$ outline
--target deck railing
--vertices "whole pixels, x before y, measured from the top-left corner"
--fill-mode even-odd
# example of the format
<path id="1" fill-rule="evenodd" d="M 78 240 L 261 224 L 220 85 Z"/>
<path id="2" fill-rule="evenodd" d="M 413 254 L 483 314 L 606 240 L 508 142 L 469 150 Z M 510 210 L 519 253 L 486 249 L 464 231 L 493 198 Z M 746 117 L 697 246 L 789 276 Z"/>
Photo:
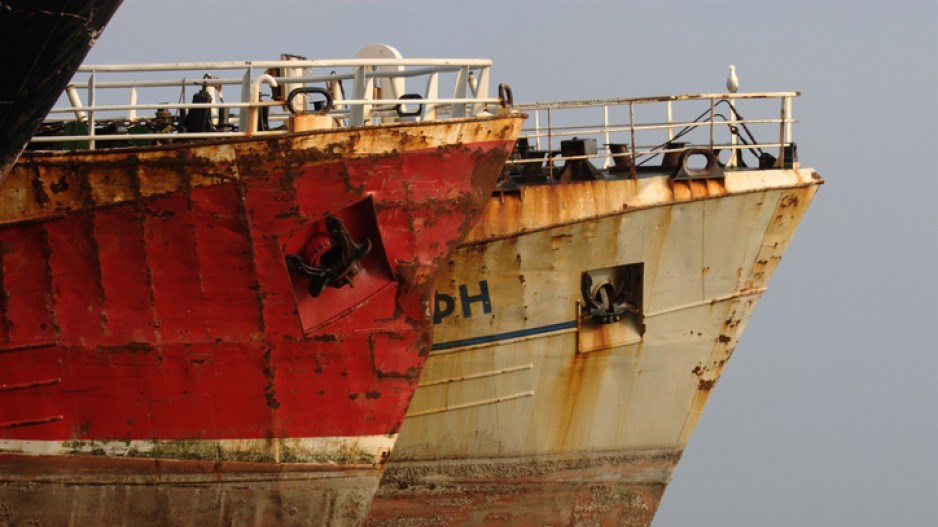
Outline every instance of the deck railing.
<path id="1" fill-rule="evenodd" d="M 791 166 L 795 152 L 792 134 L 792 99 L 801 95 L 797 92 L 770 92 L 766 93 L 730 93 L 531 103 L 515 104 L 514 108 L 529 115 L 527 125 L 522 131 L 518 151 L 510 162 L 515 172 L 553 172 L 556 162 L 592 159 L 597 168 L 635 174 L 643 167 L 651 168 L 653 159 L 694 149 L 704 149 L 721 156 L 720 163 L 728 168 L 743 166 Z M 581 143 L 572 148 L 565 148 L 564 142 L 574 138 L 589 142 L 586 148 Z M 751 153 L 755 159 L 745 160 L 745 152 Z"/>
<path id="2" fill-rule="evenodd" d="M 328 117 L 334 127 L 366 126 L 394 122 L 457 118 L 495 112 L 497 107 L 508 103 L 490 91 L 490 59 L 405 59 L 399 58 L 362 58 L 338 60 L 308 60 L 284 55 L 283 60 L 252 62 L 207 62 L 82 66 L 62 97 L 62 104 L 53 109 L 31 148 L 43 148 L 39 143 L 58 143 L 68 148 L 95 148 L 96 142 L 117 141 L 132 144 L 149 144 L 153 142 L 278 134 L 290 131 L 287 121 L 296 115 L 317 114 Z M 187 130 L 182 124 L 193 111 L 207 117 L 209 126 L 197 131 Z"/>

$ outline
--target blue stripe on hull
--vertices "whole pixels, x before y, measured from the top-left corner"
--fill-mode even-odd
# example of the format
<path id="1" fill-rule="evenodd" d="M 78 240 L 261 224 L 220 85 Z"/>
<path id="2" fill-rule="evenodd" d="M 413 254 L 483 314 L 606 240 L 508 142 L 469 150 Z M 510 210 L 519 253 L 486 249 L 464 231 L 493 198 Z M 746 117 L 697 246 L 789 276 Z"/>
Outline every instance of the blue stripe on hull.
<path id="1" fill-rule="evenodd" d="M 577 324 L 575 320 L 574 321 L 562 322 L 538 327 L 506 332 L 490 335 L 469 338 L 433 344 L 431 349 L 434 351 L 451 349 L 461 347 L 501 341 L 506 340 L 552 332 L 567 329 L 577 328 Z"/>

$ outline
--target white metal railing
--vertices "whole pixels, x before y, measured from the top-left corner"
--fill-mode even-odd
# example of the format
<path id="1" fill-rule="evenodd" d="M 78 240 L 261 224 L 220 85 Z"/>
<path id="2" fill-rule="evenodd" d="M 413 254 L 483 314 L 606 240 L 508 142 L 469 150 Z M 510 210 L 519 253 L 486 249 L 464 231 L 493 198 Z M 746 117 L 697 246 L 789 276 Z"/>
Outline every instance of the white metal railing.
<path id="1" fill-rule="evenodd" d="M 97 142 L 119 141 L 123 144 L 150 144 L 163 141 L 279 134 L 289 132 L 290 117 L 312 113 L 326 117 L 330 127 L 368 126 L 401 121 L 420 121 L 480 115 L 508 103 L 490 93 L 490 59 L 405 59 L 391 46 L 374 45 L 364 48 L 356 59 L 312 60 L 288 56 L 276 61 L 208 62 L 81 66 L 58 106 L 53 108 L 33 142 L 33 148 L 43 148 L 35 143 L 56 143 L 67 148 L 95 148 Z M 186 118 L 196 114 L 205 125 L 196 130 L 186 126 Z"/>
<path id="2" fill-rule="evenodd" d="M 681 153 L 689 149 L 703 149 L 727 155 L 720 163 L 729 168 L 746 165 L 743 152 L 751 152 L 760 166 L 789 166 L 792 160 L 792 125 L 792 99 L 801 95 L 797 92 L 770 92 L 766 93 L 726 93 L 514 104 L 514 108 L 529 115 L 527 126 L 522 130 L 517 151 L 509 163 L 510 172 L 555 175 L 555 162 L 593 159 L 599 168 L 634 175 L 643 167 L 652 168 L 650 161 L 658 156 Z M 596 150 L 578 154 L 564 154 L 562 141 L 572 138 L 595 142 Z"/>

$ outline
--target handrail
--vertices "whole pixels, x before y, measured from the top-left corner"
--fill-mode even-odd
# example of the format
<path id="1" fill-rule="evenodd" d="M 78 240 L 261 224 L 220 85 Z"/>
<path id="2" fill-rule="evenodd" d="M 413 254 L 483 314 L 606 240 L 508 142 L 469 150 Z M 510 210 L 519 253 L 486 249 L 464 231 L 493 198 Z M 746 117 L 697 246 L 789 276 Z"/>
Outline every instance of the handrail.
<path id="1" fill-rule="evenodd" d="M 494 63 L 489 59 L 432 59 L 428 58 L 396 59 L 370 59 L 304 60 L 241 61 L 157 63 L 147 64 L 130 64 L 84 65 L 79 67 L 77 72 L 121 72 L 222 70 L 245 69 L 249 68 L 262 69 L 287 67 L 294 68 L 382 66 L 467 66 L 476 68 L 491 67 Z"/>
<path id="2" fill-rule="evenodd" d="M 165 103 L 120 105 L 76 106 L 68 108 L 53 108 L 49 113 L 71 113 L 83 111 L 122 111 L 166 108 L 170 106 L 175 109 L 212 109 L 220 107 L 235 108 L 271 107 L 280 106 L 280 102 L 272 101 L 256 101 L 247 103 Z M 500 103 L 500 99 L 494 98 L 443 98 L 429 99 L 421 98 L 419 99 L 409 99 L 405 102 L 410 104 L 471 103 L 481 103 L 491 105 L 496 105 Z M 390 105 L 403 103 L 401 99 L 341 99 L 342 104 L 359 104 Z"/>
<path id="3" fill-rule="evenodd" d="M 454 72 L 459 70 L 460 66 L 438 66 L 440 67 L 397 71 L 378 71 L 365 73 L 365 78 L 404 78 L 415 77 L 440 72 Z M 179 79 L 171 79 L 167 80 L 145 81 L 140 80 L 99 82 L 95 84 L 97 88 L 166 87 L 177 87 L 181 84 Z M 311 83 L 324 82 L 331 80 L 351 80 L 355 77 L 353 72 L 345 74 L 333 74 L 316 77 L 291 77 L 279 76 L 274 78 L 281 82 L 307 82 Z M 240 85 L 244 80 L 240 78 L 220 78 L 211 80 L 211 85 Z M 182 79 L 188 86 L 200 86 L 207 81 L 202 78 L 195 78 L 187 79 Z M 89 83 L 76 82 L 68 85 L 77 88 L 89 88 Z M 296 67 L 291 62 L 291 67 Z"/>
<path id="4" fill-rule="evenodd" d="M 644 166 L 655 156 L 681 153 L 687 150 L 702 148 L 715 154 L 726 151 L 728 158 L 720 164 L 730 169 L 744 164 L 743 153 L 749 151 L 755 155 L 758 166 L 793 166 L 797 159 L 788 159 L 793 153 L 792 125 L 798 121 L 791 114 L 792 99 L 799 96 L 800 92 L 759 92 L 755 93 L 717 93 L 523 103 L 513 107 L 529 115 L 528 125 L 522 130 L 519 140 L 520 147 L 508 162 L 508 173 L 522 173 L 552 180 L 556 174 L 555 163 L 597 161 L 601 170 L 609 170 L 615 163 L 618 174 L 629 173 L 635 178 L 637 168 Z M 563 155 L 563 142 L 572 138 L 585 142 L 567 146 L 567 155 Z M 642 120 L 635 117 L 639 106 L 645 107 Z M 661 115 L 649 120 L 648 114 Z"/>
<path id="5" fill-rule="evenodd" d="M 221 138 L 290 132 L 294 121 L 286 100 L 291 93 L 298 93 L 299 114 L 305 113 L 312 102 L 303 97 L 320 97 L 295 88 L 324 86 L 335 102 L 326 114 L 331 119 L 313 126 L 368 126 L 400 121 L 419 121 L 494 113 L 505 102 L 489 95 L 489 78 L 492 61 L 487 59 L 453 59 L 355 58 L 332 60 L 292 60 L 189 62 L 150 64 L 113 64 L 80 66 L 58 107 L 52 109 L 33 142 L 34 149 L 43 144 L 60 143 L 66 147 L 95 148 L 96 143 L 113 145 L 115 140 L 131 142 Z M 200 131 L 183 129 L 183 120 L 190 112 L 202 117 L 208 112 L 211 125 Z M 419 91 L 396 93 L 408 78 L 420 86 Z M 193 92 L 207 93 L 198 100 L 188 101 Z M 379 93 L 394 78 L 394 89 Z M 444 88 L 452 90 L 450 97 L 439 92 Z M 241 77 L 221 72 L 241 71 Z M 156 117 L 140 117 L 155 110 Z M 271 100 L 264 100 L 268 88 Z"/>
<path id="6" fill-rule="evenodd" d="M 707 100 L 712 98 L 719 99 L 758 99 L 792 97 L 799 97 L 801 92 L 793 91 L 784 92 L 721 93 L 690 94 L 651 96 L 623 98 L 590 99 L 523 103 L 513 105 L 517 109 L 523 111 L 527 110 L 553 108 L 558 109 L 564 109 L 595 106 L 607 106 L 624 105 L 630 102 L 637 103 L 652 103 L 674 101 Z"/>

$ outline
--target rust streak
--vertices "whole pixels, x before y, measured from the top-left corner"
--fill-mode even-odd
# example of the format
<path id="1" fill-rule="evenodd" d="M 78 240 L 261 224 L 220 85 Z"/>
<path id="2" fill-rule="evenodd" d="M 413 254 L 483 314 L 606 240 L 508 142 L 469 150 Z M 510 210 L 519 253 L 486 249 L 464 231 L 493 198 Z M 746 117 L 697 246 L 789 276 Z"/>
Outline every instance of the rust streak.
<path id="1" fill-rule="evenodd" d="M 63 380 L 59 377 L 54 378 L 32 381 L 24 383 L 8 384 L 0 384 L 0 392 L 13 391 L 58 384 Z"/>
<path id="2" fill-rule="evenodd" d="M 258 277 L 257 257 L 255 247 L 254 234 L 251 227 L 251 222 L 247 210 L 247 206 L 246 189 L 244 184 L 238 184 L 237 187 L 238 194 L 236 214 L 238 225 L 243 227 L 247 245 L 246 249 L 249 253 L 250 270 L 251 276 Z M 257 303 L 258 321 L 258 332 L 264 335 L 266 325 L 264 315 L 264 295 L 259 282 L 256 278 L 250 287 L 255 291 L 254 297 Z"/>
<path id="3" fill-rule="evenodd" d="M 94 229 L 96 211 L 91 209 L 84 219 L 84 230 L 89 242 L 94 268 L 94 274 L 93 278 L 94 284 L 97 289 L 98 297 L 100 304 L 100 323 L 101 329 L 104 334 L 108 333 L 107 317 L 106 310 L 106 295 L 103 280 L 100 250 L 99 243 Z"/>
<path id="4" fill-rule="evenodd" d="M 64 419 L 64 415 L 55 415 L 53 416 L 23 420 L 6 422 L 0 423 L 0 429 L 4 429 L 21 427 L 45 424 L 60 421 Z"/>
<path id="5" fill-rule="evenodd" d="M 147 308 L 150 314 L 150 323 L 153 329 L 154 340 L 158 343 L 162 340 L 156 311 L 154 291 L 153 274 L 151 263 L 146 241 L 146 217 L 143 210 L 143 200 L 134 203 L 134 215 L 137 221 L 139 238 L 135 241 L 142 247 L 142 253 L 144 261 L 144 273 L 147 292 Z"/>
<path id="6" fill-rule="evenodd" d="M 54 330 L 57 340 L 61 338 L 61 328 L 57 320 L 52 284 L 53 274 L 51 266 L 51 259 L 52 249 L 49 243 L 48 234 L 44 224 L 38 231 L 40 246 L 42 249 L 42 267 L 45 271 L 44 282 L 44 303 L 50 318 L 50 323 Z"/>
<path id="7" fill-rule="evenodd" d="M 7 315 L 9 311 L 9 299 L 8 286 L 5 282 L 4 267 L 4 257 L 10 249 L 5 242 L 0 241 L 0 327 L 2 327 L 2 336 L 4 345 L 10 341 L 10 321 Z M 3 349 L 0 349 L 0 353 L 2 353 Z"/>
<path id="8" fill-rule="evenodd" d="M 734 192 L 731 194 L 706 196 L 680 199 L 674 196 L 667 202 L 632 205 L 626 210 L 619 208 L 597 214 L 588 214 L 576 217 L 561 219 L 546 217 L 543 225 L 527 225 L 520 229 L 516 227 L 521 222 L 513 216 L 521 212 L 522 197 L 512 196 L 510 201 L 506 199 L 505 203 L 516 202 L 509 206 L 499 205 L 500 197 L 491 197 L 490 202 L 482 219 L 466 241 L 460 244 L 460 247 L 480 246 L 514 237 L 521 233 L 525 234 L 546 231 L 565 226 L 592 221 L 647 209 L 653 209 L 680 204 L 721 199 L 727 195 L 744 196 L 749 194 L 764 193 L 767 189 L 754 189 Z M 817 182 L 794 184 L 786 188 L 792 190 L 803 190 L 817 187 Z M 572 196 L 567 196 L 561 201 L 575 204 L 584 192 L 571 191 Z M 584 182 L 575 184 L 551 186 L 551 190 L 557 187 L 567 187 L 584 186 Z M 512 229 L 505 229 L 509 225 Z"/>
<path id="9" fill-rule="evenodd" d="M 0 353 L 10 353 L 14 352 L 27 351 L 57 346 L 58 342 L 54 341 L 46 342 L 25 345 L 14 346 L 6 347 L 0 347 Z"/>

